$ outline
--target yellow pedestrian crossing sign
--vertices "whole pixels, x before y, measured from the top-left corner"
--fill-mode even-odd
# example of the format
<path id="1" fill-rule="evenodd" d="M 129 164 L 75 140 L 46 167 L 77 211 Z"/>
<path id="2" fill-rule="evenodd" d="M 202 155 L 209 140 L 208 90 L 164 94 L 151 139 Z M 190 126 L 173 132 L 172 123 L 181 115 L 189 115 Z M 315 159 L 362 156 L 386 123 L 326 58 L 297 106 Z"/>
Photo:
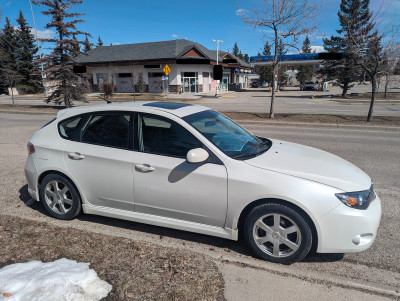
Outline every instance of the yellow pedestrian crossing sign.
<path id="1" fill-rule="evenodd" d="M 170 69 L 168 65 L 165 65 L 164 69 L 163 67 L 163 70 L 166 76 L 168 76 L 170 72 Z"/>

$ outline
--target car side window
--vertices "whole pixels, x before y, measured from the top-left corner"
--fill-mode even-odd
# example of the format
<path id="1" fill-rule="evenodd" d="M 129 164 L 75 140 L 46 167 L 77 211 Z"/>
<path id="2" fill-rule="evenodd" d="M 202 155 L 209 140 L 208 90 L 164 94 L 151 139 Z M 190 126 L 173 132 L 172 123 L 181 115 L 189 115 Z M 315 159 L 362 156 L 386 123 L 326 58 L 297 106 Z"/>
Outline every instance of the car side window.
<path id="1" fill-rule="evenodd" d="M 189 150 L 202 147 L 204 145 L 187 130 L 177 123 L 164 117 L 148 114 L 142 114 L 138 113 L 138 149 L 143 152 L 156 154 L 174 157 L 185 158 Z"/>
<path id="2" fill-rule="evenodd" d="M 76 116 L 65 120 L 60 122 L 58 126 L 59 128 L 59 132 L 61 136 L 62 137 L 69 140 L 75 141 L 79 141 L 80 139 L 80 130 L 83 123 L 86 118 L 82 115 L 78 116 Z"/>
<path id="3" fill-rule="evenodd" d="M 129 145 L 129 136 L 130 121 L 131 117 L 130 114 L 115 114 L 106 113 L 102 114 L 97 114 L 91 115 L 84 128 L 82 134 L 81 142 L 117 148 L 128 149 Z"/>

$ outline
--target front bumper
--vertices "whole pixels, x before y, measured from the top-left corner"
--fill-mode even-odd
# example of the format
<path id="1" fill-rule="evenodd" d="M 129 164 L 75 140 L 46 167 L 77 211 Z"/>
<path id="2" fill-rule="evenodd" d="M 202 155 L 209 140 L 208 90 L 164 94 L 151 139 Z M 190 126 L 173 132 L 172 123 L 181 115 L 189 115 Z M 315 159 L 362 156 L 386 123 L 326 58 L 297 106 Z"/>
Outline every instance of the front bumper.
<path id="1" fill-rule="evenodd" d="M 28 192 L 31 197 L 36 200 L 39 200 L 37 188 L 38 178 L 39 175 L 35 165 L 31 154 L 29 154 L 25 166 L 25 174 L 28 185 Z"/>
<path id="2" fill-rule="evenodd" d="M 366 210 L 361 210 L 348 207 L 344 204 L 337 207 L 319 219 L 319 223 L 320 231 L 318 239 L 319 242 L 317 252 L 320 253 L 338 253 L 359 252 L 368 249 L 374 242 L 380 222 L 381 216 L 381 203 L 379 198 L 377 195 L 376 198 L 369 206 Z"/>

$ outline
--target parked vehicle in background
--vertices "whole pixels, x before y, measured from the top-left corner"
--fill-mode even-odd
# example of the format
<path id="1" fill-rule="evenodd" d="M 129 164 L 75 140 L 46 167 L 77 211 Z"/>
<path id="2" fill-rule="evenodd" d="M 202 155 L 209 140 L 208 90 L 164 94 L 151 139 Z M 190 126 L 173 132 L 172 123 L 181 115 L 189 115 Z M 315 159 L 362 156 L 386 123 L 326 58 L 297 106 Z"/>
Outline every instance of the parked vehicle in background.
<path id="1" fill-rule="evenodd" d="M 262 85 L 263 88 L 268 88 L 269 87 L 269 83 L 267 82 L 263 82 Z"/>
<path id="2" fill-rule="evenodd" d="M 238 241 L 239 233 L 258 257 L 274 262 L 288 264 L 301 260 L 312 250 L 321 253 L 359 252 L 368 249 L 375 240 L 381 216 L 381 204 L 373 189 L 370 177 L 354 165 L 332 154 L 307 146 L 253 135 L 225 116 L 202 106 L 180 103 L 158 102 L 135 102 L 73 108 L 60 111 L 56 118 L 33 134 L 28 144 L 28 156 L 25 168 L 29 194 L 43 205 L 51 216 L 65 220 L 73 219 L 81 213 L 94 214 L 204 234 Z"/>
<path id="3" fill-rule="evenodd" d="M 319 88 L 319 86 L 318 82 L 314 82 L 310 81 L 312 82 L 308 82 L 302 83 L 300 85 L 300 90 L 318 90 Z"/>
<path id="4" fill-rule="evenodd" d="M 260 87 L 260 82 L 256 81 L 253 81 L 251 86 L 252 88 L 256 88 Z"/>

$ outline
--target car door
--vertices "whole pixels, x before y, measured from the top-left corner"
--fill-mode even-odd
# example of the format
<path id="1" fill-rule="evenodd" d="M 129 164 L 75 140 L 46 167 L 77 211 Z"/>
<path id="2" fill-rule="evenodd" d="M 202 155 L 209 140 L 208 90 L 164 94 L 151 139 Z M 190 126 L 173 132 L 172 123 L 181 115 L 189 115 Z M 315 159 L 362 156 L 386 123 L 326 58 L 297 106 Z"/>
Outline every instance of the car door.
<path id="1" fill-rule="evenodd" d="M 135 150 L 133 158 L 134 170 L 134 187 L 135 211 L 155 215 L 210 225 L 223 227 L 225 222 L 227 207 L 227 172 L 225 166 L 213 153 L 208 150 L 210 156 L 206 162 L 193 164 L 186 162 L 186 155 L 189 150 L 205 146 L 192 134 L 180 124 L 168 118 L 152 114 L 138 113 L 136 120 L 137 138 L 135 142 Z"/>
<path id="2" fill-rule="evenodd" d="M 133 142 L 132 135 L 132 119 L 130 113 L 118 112 L 101 112 L 91 114 L 85 117 L 84 125 L 75 132 L 71 132 L 67 128 L 63 130 L 62 122 L 60 125 L 60 135 L 69 135 L 71 140 L 64 144 L 64 157 L 65 165 L 89 203 L 93 205 L 133 211 L 133 193 L 132 148 Z"/>

